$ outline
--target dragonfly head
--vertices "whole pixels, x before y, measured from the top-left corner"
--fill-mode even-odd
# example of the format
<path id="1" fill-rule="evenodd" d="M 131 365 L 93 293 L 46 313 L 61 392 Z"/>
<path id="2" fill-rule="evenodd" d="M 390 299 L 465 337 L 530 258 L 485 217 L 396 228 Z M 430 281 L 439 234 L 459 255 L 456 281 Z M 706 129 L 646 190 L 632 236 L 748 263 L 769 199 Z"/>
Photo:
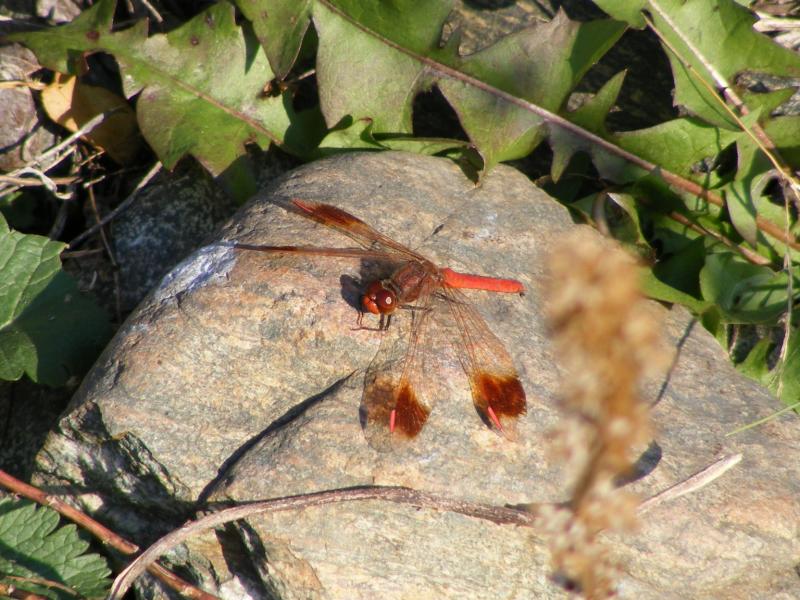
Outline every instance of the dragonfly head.
<path id="1" fill-rule="evenodd" d="M 395 293 L 391 290 L 386 288 L 382 281 L 374 281 L 368 285 L 362 298 L 362 309 L 373 314 L 389 314 L 395 311 L 397 307 L 397 298 Z"/>

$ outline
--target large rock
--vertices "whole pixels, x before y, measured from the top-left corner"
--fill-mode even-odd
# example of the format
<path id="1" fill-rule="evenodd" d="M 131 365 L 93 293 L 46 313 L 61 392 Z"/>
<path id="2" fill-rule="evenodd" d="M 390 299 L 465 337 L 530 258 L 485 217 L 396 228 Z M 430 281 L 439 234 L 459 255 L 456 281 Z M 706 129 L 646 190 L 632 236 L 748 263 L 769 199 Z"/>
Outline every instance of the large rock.
<path id="1" fill-rule="evenodd" d="M 548 459 L 546 434 L 557 421 L 558 370 L 548 351 L 541 314 L 544 254 L 559 250 L 564 231 L 574 226 L 565 210 L 511 168 L 499 167 L 477 187 L 450 161 L 398 153 L 344 155 L 302 167 L 280 179 L 231 219 L 217 242 L 201 248 L 170 273 L 132 315 L 87 378 L 38 458 L 37 483 L 74 494 L 74 500 L 141 544 L 181 522 L 199 499 L 247 501 L 365 484 L 402 485 L 463 500 L 496 504 L 563 501 L 567 495 L 562 468 Z M 657 307 L 678 358 L 653 414 L 662 458 L 653 471 L 633 485 L 646 497 L 694 473 L 725 453 L 742 452 L 742 464 L 708 487 L 645 513 L 640 530 L 613 546 L 627 564 L 620 595 L 632 598 L 738 598 L 789 597 L 798 586 L 800 495 L 797 421 L 787 416 L 729 438 L 724 435 L 737 426 L 770 414 L 780 406 L 765 390 L 735 373 L 722 350 L 685 312 Z M 558 598 L 564 593 L 548 577 L 546 544 L 529 529 L 498 525 L 461 515 L 369 500 L 256 517 L 218 534 L 198 537 L 172 559 L 186 562 L 204 585 L 226 597 L 335 598 Z M 352 247 L 350 239 L 275 205 L 292 197 L 335 203 L 436 261 L 458 269 L 519 278 L 528 289 L 524 297 L 468 291 L 469 297 L 512 354 L 528 395 L 529 410 L 510 439 L 489 431 L 473 408 L 458 361 L 444 352 L 427 372 L 443 393 L 416 442 L 386 451 L 369 444 L 359 420 L 362 375 L 384 339 L 397 334 L 410 315 L 401 313 L 389 334 L 355 329 L 354 285 L 364 265 L 342 258 L 298 258 L 235 250 L 223 241 Z"/>

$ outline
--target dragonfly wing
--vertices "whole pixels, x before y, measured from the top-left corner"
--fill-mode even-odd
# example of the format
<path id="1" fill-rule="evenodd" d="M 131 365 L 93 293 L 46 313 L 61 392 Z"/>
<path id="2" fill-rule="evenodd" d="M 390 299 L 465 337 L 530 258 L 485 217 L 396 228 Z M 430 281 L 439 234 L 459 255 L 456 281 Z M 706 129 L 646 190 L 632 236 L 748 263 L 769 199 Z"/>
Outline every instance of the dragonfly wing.
<path id="1" fill-rule="evenodd" d="M 293 199 L 292 204 L 305 216 L 337 230 L 353 239 L 366 249 L 373 250 L 381 250 L 407 260 L 428 262 L 425 258 L 403 245 L 382 234 L 360 219 L 337 207 L 328 204 L 312 202 L 307 200 Z"/>
<path id="2" fill-rule="evenodd" d="M 483 319 L 471 305 L 463 294 L 453 288 L 441 288 L 440 292 L 446 300 L 460 338 L 453 347 L 469 380 L 474 405 L 486 423 L 499 429 L 503 429 L 502 422 L 518 417 L 526 413 L 526 396 L 515 367 L 511 358 L 500 339 L 491 331 Z"/>
<path id="3" fill-rule="evenodd" d="M 415 438 L 424 426 L 432 407 L 425 378 L 424 367 L 429 350 L 427 340 L 433 316 L 431 305 L 432 296 L 430 289 L 424 289 L 416 305 L 409 310 L 399 310 L 389 331 L 384 332 L 384 337 L 379 350 L 366 372 L 361 407 L 362 422 L 368 441 L 375 447 L 389 447 L 395 440 Z"/>

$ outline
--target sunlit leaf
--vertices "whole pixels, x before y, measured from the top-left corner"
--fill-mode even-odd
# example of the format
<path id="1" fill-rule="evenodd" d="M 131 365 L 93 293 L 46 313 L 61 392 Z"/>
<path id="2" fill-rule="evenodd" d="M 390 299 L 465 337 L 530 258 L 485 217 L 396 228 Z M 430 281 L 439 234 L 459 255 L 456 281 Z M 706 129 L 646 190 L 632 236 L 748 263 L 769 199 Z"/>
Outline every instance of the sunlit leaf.
<path id="1" fill-rule="evenodd" d="M 7 498 L 0 500 L 0 581 L 19 590 L 26 590 L 54 600 L 73 600 L 77 598 L 103 598 L 110 587 L 110 571 L 104 558 L 97 554 L 86 554 L 90 544 L 78 536 L 75 524 L 70 524 L 59 527 L 59 514 L 47 507 L 39 507 L 28 501 Z"/>

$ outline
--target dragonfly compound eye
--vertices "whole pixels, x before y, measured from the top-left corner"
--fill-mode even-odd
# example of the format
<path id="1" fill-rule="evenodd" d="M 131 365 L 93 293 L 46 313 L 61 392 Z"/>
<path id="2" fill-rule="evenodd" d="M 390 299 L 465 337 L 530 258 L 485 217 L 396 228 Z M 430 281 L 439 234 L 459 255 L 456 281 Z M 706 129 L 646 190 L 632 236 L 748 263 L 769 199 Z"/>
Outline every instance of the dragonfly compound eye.
<path id="1" fill-rule="evenodd" d="M 381 313 L 391 313 L 397 308 L 397 302 L 396 296 L 391 290 L 381 289 L 376 295 L 376 303 Z"/>

